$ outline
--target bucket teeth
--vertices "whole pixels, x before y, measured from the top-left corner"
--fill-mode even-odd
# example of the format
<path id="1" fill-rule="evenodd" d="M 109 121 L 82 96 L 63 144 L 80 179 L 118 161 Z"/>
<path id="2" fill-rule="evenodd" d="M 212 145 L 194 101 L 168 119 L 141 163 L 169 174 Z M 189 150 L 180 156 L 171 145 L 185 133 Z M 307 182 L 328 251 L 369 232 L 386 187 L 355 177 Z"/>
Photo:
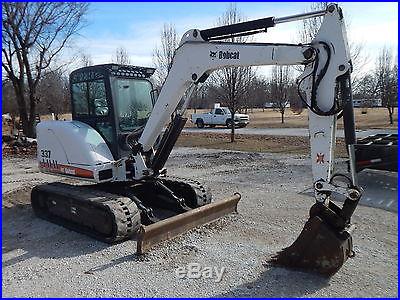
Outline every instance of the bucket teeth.
<path id="1" fill-rule="evenodd" d="M 342 266 L 348 258 L 353 256 L 352 243 L 352 238 L 348 230 L 339 231 L 331 227 L 318 216 L 314 216 L 308 220 L 299 236 L 292 245 L 284 249 L 271 258 L 269 262 L 273 265 L 315 272 L 328 276 L 334 275 Z"/>

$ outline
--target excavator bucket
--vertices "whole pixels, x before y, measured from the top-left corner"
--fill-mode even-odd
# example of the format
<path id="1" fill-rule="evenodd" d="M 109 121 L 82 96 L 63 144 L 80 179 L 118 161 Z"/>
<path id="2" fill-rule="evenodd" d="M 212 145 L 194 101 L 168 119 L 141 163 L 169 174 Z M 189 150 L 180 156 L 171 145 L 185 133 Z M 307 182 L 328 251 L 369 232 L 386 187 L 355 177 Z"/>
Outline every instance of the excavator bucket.
<path id="1" fill-rule="evenodd" d="M 183 233 L 197 226 L 205 224 L 217 219 L 227 214 L 237 211 L 237 205 L 241 197 L 237 192 L 235 195 L 229 198 L 211 203 L 191 210 L 172 217 L 168 218 L 147 226 L 143 225 L 140 227 L 137 238 L 137 254 L 143 254 L 153 246 L 158 243 L 170 239 Z"/>
<path id="2" fill-rule="evenodd" d="M 316 272 L 328 276 L 332 276 L 338 271 L 348 258 L 354 256 L 351 233 L 354 228 L 354 224 L 345 230 L 338 232 L 330 226 L 318 216 L 313 216 L 308 220 L 299 236 L 292 245 L 284 249 L 271 258 L 270 263 L 273 265 L 308 271 Z"/>

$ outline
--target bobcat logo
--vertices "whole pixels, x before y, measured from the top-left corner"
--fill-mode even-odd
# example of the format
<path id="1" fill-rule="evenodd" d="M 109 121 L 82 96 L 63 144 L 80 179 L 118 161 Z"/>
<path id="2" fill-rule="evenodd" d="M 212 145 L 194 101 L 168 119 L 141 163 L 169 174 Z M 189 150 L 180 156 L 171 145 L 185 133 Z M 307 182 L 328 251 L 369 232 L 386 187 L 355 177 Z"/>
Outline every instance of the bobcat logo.
<path id="1" fill-rule="evenodd" d="M 210 57 L 213 61 L 215 58 L 222 59 L 240 59 L 240 55 L 239 51 L 232 52 L 230 51 L 211 51 L 210 49 Z"/>

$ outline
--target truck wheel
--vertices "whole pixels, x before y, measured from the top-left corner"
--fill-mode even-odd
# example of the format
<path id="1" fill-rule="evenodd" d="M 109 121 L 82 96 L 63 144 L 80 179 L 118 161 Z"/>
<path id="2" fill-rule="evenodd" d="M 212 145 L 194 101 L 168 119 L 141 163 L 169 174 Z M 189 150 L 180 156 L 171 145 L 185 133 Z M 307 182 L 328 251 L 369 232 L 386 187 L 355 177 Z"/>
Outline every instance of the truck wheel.
<path id="1" fill-rule="evenodd" d="M 234 127 L 234 121 L 233 123 L 231 119 L 228 119 L 226 122 L 227 129 L 228 128 L 232 128 L 233 125 Z"/>
<path id="2" fill-rule="evenodd" d="M 201 119 L 200 119 L 196 120 L 197 129 L 198 128 L 204 128 L 204 121 Z"/>

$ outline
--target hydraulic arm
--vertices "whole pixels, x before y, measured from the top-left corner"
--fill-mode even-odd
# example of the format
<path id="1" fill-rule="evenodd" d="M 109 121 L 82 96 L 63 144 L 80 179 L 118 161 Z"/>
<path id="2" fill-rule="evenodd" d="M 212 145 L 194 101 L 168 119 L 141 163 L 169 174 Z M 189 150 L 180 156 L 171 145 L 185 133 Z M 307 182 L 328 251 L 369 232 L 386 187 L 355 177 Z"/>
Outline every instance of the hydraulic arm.
<path id="1" fill-rule="evenodd" d="M 355 140 L 354 120 L 351 95 L 350 76 L 352 68 L 343 17 L 341 10 L 337 5 L 331 3 L 326 10 L 281 18 L 268 18 L 204 30 L 193 29 L 185 33 L 175 54 L 171 70 L 161 90 L 159 97 L 146 126 L 136 146 L 135 161 L 143 160 L 144 173 L 136 173 L 140 177 L 144 174 L 158 174 L 163 165 L 162 163 L 145 165 L 154 157 L 168 156 L 171 149 L 184 125 L 185 120 L 183 114 L 190 97 L 186 92 L 191 86 L 204 82 L 212 71 L 227 67 L 273 65 L 305 65 L 304 71 L 298 80 L 299 88 L 299 95 L 308 109 L 312 170 L 316 203 L 310 211 L 310 218 L 298 241 L 277 256 L 274 261 L 286 265 L 316 269 L 323 273 L 330 274 L 336 272 L 347 258 L 352 255 L 352 249 L 350 219 L 361 195 L 361 191 L 355 180 L 355 170 L 351 168 L 352 175 L 335 174 L 333 168 L 336 137 L 336 124 L 338 114 L 343 112 L 346 138 L 351 162 L 354 161 L 352 146 Z M 232 36 L 258 33 L 283 22 L 287 22 L 323 16 L 323 22 L 316 36 L 310 44 L 231 43 L 219 41 Z M 167 136 L 153 157 L 152 147 L 183 96 L 185 103 L 165 132 Z M 332 202 L 331 198 L 334 193 L 343 195 L 346 199 L 342 208 Z M 346 187 L 337 185 L 334 180 L 341 176 L 348 182 Z M 308 247 L 313 248 L 311 257 L 305 254 Z"/>

